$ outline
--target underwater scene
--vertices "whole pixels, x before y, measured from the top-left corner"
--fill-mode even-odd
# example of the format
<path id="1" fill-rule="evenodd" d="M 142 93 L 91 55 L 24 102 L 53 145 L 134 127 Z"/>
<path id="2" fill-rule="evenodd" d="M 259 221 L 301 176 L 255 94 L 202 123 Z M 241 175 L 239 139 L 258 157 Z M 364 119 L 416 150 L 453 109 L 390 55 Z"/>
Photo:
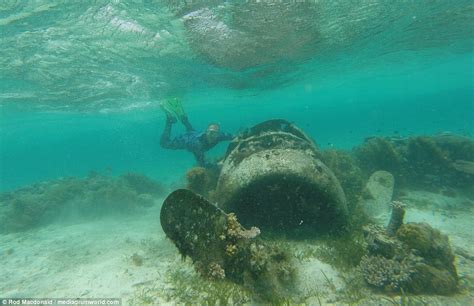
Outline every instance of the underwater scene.
<path id="1" fill-rule="evenodd" d="M 208 305 L 474 305 L 474 2 L 465 0 L 234 0 L 100 0 L 90 1 L 4 0 L 0 2 L 0 277 L 0 298 L 3 305 L 166 305 L 185 304 Z"/>

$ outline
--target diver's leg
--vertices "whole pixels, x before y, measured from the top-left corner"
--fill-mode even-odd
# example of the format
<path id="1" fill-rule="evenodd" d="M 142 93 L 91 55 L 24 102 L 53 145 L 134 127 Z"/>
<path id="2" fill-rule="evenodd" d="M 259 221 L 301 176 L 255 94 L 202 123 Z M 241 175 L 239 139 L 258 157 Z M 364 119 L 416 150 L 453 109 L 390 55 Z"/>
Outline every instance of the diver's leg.
<path id="1" fill-rule="evenodd" d="M 171 148 L 171 142 L 170 138 L 171 134 L 171 129 L 174 122 L 172 117 L 168 116 L 167 117 L 165 127 L 162 134 L 160 139 L 160 143 L 161 147 L 166 148 Z"/>
<path id="2" fill-rule="evenodd" d="M 189 121 L 187 116 L 185 115 L 183 115 L 179 117 L 180 120 L 185 127 L 187 132 L 191 131 L 194 131 L 194 129 Z"/>

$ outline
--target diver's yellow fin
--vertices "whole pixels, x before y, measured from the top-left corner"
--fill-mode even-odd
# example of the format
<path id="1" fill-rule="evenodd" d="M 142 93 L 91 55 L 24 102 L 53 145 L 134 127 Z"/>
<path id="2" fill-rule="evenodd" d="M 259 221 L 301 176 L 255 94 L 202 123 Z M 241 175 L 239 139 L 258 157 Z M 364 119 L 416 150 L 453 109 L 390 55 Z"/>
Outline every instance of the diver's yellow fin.
<path id="1" fill-rule="evenodd" d="M 171 98 L 166 100 L 161 103 L 162 108 L 167 112 L 179 118 L 182 118 L 186 116 L 184 109 L 182 106 L 181 100 L 177 98 Z"/>

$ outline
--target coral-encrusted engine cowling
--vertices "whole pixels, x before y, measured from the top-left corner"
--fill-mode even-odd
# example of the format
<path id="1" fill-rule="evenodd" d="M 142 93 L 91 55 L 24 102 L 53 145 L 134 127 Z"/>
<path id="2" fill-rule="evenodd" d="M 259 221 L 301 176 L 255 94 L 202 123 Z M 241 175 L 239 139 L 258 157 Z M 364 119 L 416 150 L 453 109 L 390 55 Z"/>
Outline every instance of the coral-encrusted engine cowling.
<path id="1" fill-rule="evenodd" d="M 225 212 L 235 212 L 244 226 L 257 226 L 263 229 L 277 230 L 304 229 L 327 231 L 340 229 L 346 224 L 348 216 L 345 196 L 339 182 L 333 173 L 320 159 L 320 155 L 314 142 L 298 128 L 285 120 L 278 119 L 266 121 L 255 126 L 244 133 L 231 143 L 227 151 L 222 170 L 218 180 L 217 195 L 218 204 Z"/>

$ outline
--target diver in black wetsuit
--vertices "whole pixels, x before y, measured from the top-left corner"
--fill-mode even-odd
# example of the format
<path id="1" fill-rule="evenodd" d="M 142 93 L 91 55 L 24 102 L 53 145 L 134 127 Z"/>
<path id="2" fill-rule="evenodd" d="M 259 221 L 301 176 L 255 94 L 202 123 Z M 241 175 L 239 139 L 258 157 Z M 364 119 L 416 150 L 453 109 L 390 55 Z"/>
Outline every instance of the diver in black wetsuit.
<path id="1" fill-rule="evenodd" d="M 233 139 L 233 135 L 226 133 L 220 132 L 220 125 L 216 123 L 211 123 L 205 131 L 199 132 L 194 129 L 190 123 L 178 99 L 173 99 L 162 103 L 161 106 L 167 117 L 165 127 L 160 140 L 160 144 L 163 148 L 176 150 L 181 149 L 189 151 L 193 153 L 197 161 L 199 166 L 206 167 L 211 167 L 212 165 L 205 162 L 204 153 L 212 148 L 220 142 Z M 171 129 L 173 124 L 177 122 L 176 118 L 177 116 L 186 129 L 186 132 L 171 139 Z"/>

